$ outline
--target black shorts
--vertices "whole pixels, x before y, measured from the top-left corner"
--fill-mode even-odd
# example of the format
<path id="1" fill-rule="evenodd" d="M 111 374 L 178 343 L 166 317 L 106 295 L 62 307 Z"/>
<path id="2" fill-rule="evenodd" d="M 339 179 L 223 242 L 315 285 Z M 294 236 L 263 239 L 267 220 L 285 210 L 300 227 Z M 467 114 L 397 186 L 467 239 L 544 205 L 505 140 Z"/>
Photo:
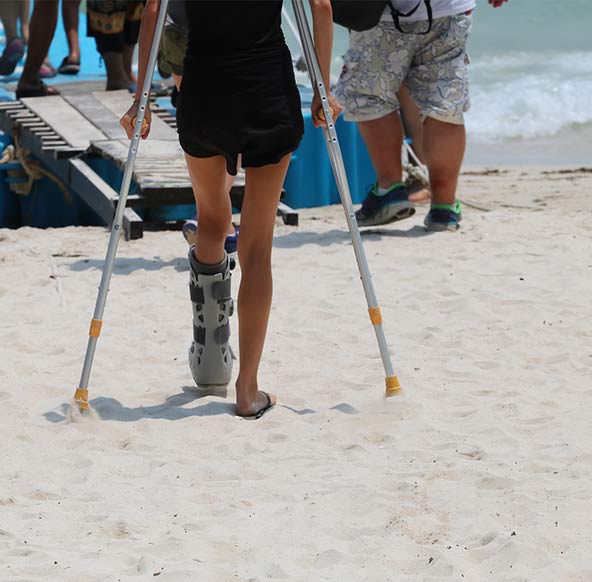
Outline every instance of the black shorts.
<path id="1" fill-rule="evenodd" d="M 226 159 L 228 172 L 234 176 L 237 172 L 237 157 L 242 155 L 242 167 L 259 167 L 279 162 L 285 155 L 295 150 L 301 141 L 304 130 L 300 98 L 294 77 L 290 52 L 284 44 L 236 53 L 217 55 L 185 56 L 184 75 L 177 103 L 177 122 L 181 147 L 186 153 L 194 157 L 203 158 L 221 155 Z"/>

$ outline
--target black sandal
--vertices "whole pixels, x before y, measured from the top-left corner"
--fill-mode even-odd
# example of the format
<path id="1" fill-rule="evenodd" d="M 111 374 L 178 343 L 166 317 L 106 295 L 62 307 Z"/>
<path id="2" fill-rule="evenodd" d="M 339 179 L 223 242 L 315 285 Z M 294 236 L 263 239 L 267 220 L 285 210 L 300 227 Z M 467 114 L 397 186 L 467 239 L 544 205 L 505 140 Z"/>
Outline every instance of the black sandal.
<path id="1" fill-rule="evenodd" d="M 263 407 L 257 412 L 253 414 L 249 414 L 245 415 L 237 414 L 242 418 L 253 420 L 259 419 L 269 410 L 274 407 L 274 405 L 271 400 L 270 396 L 266 392 L 262 391 L 260 392 L 264 394 L 267 400 L 267 404 Z"/>
<path id="2" fill-rule="evenodd" d="M 81 68 L 80 61 L 69 61 L 67 55 L 58 68 L 58 73 L 65 75 L 76 75 L 80 73 Z"/>
<path id="3" fill-rule="evenodd" d="M 35 86 L 31 86 L 23 88 L 17 88 L 16 93 L 16 99 L 28 98 L 32 97 L 55 96 L 60 95 L 60 92 L 54 87 L 46 85 L 43 81 L 39 81 L 39 84 Z"/>

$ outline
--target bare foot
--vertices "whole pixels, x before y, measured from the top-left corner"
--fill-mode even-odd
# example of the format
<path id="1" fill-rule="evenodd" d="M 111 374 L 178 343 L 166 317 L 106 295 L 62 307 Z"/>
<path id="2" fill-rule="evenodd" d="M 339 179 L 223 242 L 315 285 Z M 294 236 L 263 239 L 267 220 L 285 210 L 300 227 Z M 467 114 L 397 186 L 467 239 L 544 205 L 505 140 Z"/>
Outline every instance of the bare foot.
<path id="1" fill-rule="evenodd" d="M 257 397 L 253 400 L 249 400 L 246 398 L 241 398 L 240 395 L 241 392 L 237 385 L 237 399 L 236 412 L 237 416 L 248 418 L 259 418 L 276 404 L 277 400 L 276 396 L 262 391 L 257 391 Z"/>

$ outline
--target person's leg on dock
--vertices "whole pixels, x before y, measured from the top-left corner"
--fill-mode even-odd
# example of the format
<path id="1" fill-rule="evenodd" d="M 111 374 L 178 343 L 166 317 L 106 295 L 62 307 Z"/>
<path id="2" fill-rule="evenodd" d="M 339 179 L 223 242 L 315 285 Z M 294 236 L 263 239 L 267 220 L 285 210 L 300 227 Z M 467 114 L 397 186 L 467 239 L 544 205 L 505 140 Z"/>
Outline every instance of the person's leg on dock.
<path id="1" fill-rule="evenodd" d="M 137 82 L 137 78 L 133 71 L 133 59 L 136 46 L 138 42 L 143 10 L 144 10 L 144 3 L 136 0 L 129 0 L 124 22 L 123 35 L 124 41 L 122 50 L 124 71 L 129 80 L 130 85 Z"/>
<path id="2" fill-rule="evenodd" d="M 143 3 L 136 0 L 130 0 L 124 3 L 120 2 L 116 4 L 106 0 L 87 0 L 87 5 L 89 28 L 89 35 L 94 36 L 98 51 L 104 60 L 107 71 L 106 91 L 131 88 L 129 87 L 136 81 L 132 71 L 132 61 L 134 49 L 138 39 L 140 25 L 143 8 Z"/>
<path id="3" fill-rule="evenodd" d="M 135 44 L 130 44 L 126 43 L 123 45 L 122 56 L 122 65 L 123 71 L 128 82 L 128 86 L 130 86 L 137 82 L 137 78 L 133 71 L 133 59 L 135 48 Z"/>
<path id="4" fill-rule="evenodd" d="M 18 26 L 19 20 L 21 13 L 21 0 L 7 0 L 0 3 L 0 19 L 4 28 L 6 43 L 2 54 L 0 57 L 0 75 L 6 76 L 13 73 L 18 63 L 24 55 L 26 42 L 19 33 Z"/>
<path id="5" fill-rule="evenodd" d="M 18 0 L 19 10 L 20 25 L 21 31 L 21 36 L 27 45 L 29 42 L 30 34 L 29 30 L 30 16 L 30 0 Z"/>
<path id="6" fill-rule="evenodd" d="M 32 96 L 40 96 L 46 94 L 60 94 L 57 90 L 45 86 L 39 77 L 39 71 L 46 57 L 55 32 L 58 16 L 58 0 L 35 0 L 33 11 L 30 22 L 30 39 L 27 56 L 22 74 L 17 87 L 17 97 Z"/>
<path id="7" fill-rule="evenodd" d="M 0 19 L 2 22 L 7 42 L 11 39 L 18 36 L 18 21 L 20 13 L 19 0 L 7 0 L 0 2 Z"/>
<path id="8" fill-rule="evenodd" d="M 77 74 L 80 70 L 80 50 L 78 28 L 79 30 L 79 13 L 81 0 L 62 0 L 62 18 L 68 46 L 68 54 L 62 62 L 58 70 L 62 74 Z"/>

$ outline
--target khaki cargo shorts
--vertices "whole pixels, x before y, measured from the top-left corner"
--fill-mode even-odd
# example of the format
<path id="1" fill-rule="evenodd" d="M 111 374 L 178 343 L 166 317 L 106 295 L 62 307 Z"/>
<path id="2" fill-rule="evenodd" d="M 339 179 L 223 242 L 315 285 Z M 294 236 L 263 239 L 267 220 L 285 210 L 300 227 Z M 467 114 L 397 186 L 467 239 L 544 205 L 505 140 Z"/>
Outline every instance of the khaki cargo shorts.
<path id="1" fill-rule="evenodd" d="M 187 34 L 175 24 L 165 25 L 162 35 L 159 56 L 159 66 L 160 70 L 166 73 L 182 76 L 184 70 L 183 66 L 187 45 Z"/>
<path id="2" fill-rule="evenodd" d="M 335 93 L 345 110 L 345 120 L 350 121 L 372 121 L 399 110 L 399 104 L 396 93 L 404 81 L 421 112 L 422 118 L 429 117 L 442 121 L 462 125 L 464 121 L 464 114 L 469 108 L 466 44 L 472 21 L 471 15 L 462 14 L 435 19 L 431 31 L 427 34 L 409 34 L 399 32 L 392 21 L 382 21 L 374 28 L 361 32 L 351 31 L 350 46 L 344 58 L 344 65 Z M 425 30 L 426 22 L 404 24 L 406 30 Z"/>

